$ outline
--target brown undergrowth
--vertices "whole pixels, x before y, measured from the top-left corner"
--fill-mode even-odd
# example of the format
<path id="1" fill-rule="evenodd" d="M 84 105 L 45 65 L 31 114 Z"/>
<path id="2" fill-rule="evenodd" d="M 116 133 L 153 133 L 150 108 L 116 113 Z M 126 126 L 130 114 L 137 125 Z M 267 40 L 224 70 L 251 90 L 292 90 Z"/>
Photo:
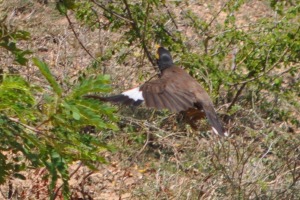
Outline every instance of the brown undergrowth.
<path id="1" fill-rule="evenodd" d="M 231 116 L 225 112 L 231 102 L 218 102 L 217 107 L 231 134 L 229 138 L 218 138 L 210 133 L 206 121 L 201 121 L 198 125 L 199 130 L 195 131 L 189 126 L 181 123 L 176 115 L 165 111 L 155 111 L 143 108 L 130 108 L 120 107 L 118 113 L 120 120 L 118 124 L 120 131 L 105 131 L 96 133 L 101 140 L 115 147 L 116 151 L 102 153 L 108 162 L 107 164 L 99 164 L 97 170 L 90 170 L 79 162 L 70 166 L 71 199 L 221 199 L 300 199 L 300 128 L 286 120 L 271 120 L 263 116 L 274 110 L 263 109 L 258 101 L 252 103 L 251 98 L 254 93 L 236 101 L 248 101 L 243 108 L 237 102 L 235 114 Z M 113 50 L 124 33 L 114 33 L 104 29 L 93 31 L 76 22 L 74 16 L 70 16 L 72 23 L 55 11 L 53 0 L 46 5 L 36 1 L 1 1 L 1 10 L 8 14 L 8 24 L 28 30 L 33 34 L 29 43 L 20 44 L 31 49 L 48 63 L 55 76 L 66 89 L 76 82 L 79 75 L 86 74 L 109 73 L 113 81 L 114 93 L 137 85 L 155 74 L 155 70 L 135 43 L 130 49 L 122 48 L 117 51 Z M 26 181 L 12 178 L 0 187 L 3 199 L 10 197 L 12 199 L 48 199 L 48 183 L 46 171 L 42 168 L 25 171 Z M 225 1 L 213 1 L 209 3 L 191 1 L 190 4 L 180 4 L 180 6 L 169 7 L 177 16 L 190 9 L 204 19 L 214 19 L 211 23 L 222 23 L 224 12 L 219 12 Z M 237 25 L 247 30 L 246 24 L 255 24 L 261 17 L 274 16 L 267 1 L 251 1 L 243 6 L 237 13 Z M 5 70 L 19 73 L 35 84 L 46 85 L 37 73 L 37 69 L 30 65 L 26 68 L 15 65 L 9 55 L 1 53 L 1 65 L 8 66 Z M 201 52 L 195 41 L 200 39 L 191 26 L 185 27 L 187 22 L 178 20 L 178 29 L 187 38 L 185 44 L 194 52 Z M 103 56 L 112 53 L 100 65 L 94 64 L 92 55 Z M 224 68 L 231 68 L 230 63 L 235 54 L 231 54 L 224 62 Z M 286 77 L 286 80 L 299 81 L 299 69 L 294 77 Z M 272 102 L 276 100 L 276 96 L 272 96 L 266 91 L 265 98 Z M 289 112 L 299 120 L 299 109 L 293 109 Z M 56 186 L 57 199 L 61 199 L 60 182 Z M 132 54 L 120 64 L 119 60 L 124 54 Z M 277 105 L 289 107 L 289 103 L 281 102 Z M 280 118 L 280 112 L 272 116 Z M 222 87 L 219 95 L 228 95 L 222 93 Z M 287 87 L 290 82 L 285 82 Z"/>

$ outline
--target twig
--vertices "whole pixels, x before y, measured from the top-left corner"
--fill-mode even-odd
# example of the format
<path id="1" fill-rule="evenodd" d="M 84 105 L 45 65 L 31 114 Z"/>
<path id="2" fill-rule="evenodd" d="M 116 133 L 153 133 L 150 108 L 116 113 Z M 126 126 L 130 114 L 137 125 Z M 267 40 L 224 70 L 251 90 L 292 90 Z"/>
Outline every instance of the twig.
<path id="1" fill-rule="evenodd" d="M 160 28 L 175 42 L 179 42 L 178 39 L 175 38 L 162 24 Z M 159 22 L 156 23 L 159 24 Z"/>
<path id="2" fill-rule="evenodd" d="M 32 127 L 28 125 L 21 123 L 19 119 L 15 118 L 8 117 L 10 118 L 8 119 L 16 123 L 17 123 L 22 126 L 29 130 L 30 130 L 37 133 L 42 133 L 42 131 L 37 129 L 37 128 Z"/>
<path id="3" fill-rule="evenodd" d="M 70 174 L 69 178 L 70 178 L 80 169 L 83 164 L 81 161 L 80 163 L 76 169 Z M 63 182 L 56 190 L 53 200 L 54 198 L 55 200 L 58 195 L 58 193 L 63 186 L 64 184 Z"/>
<path id="4" fill-rule="evenodd" d="M 147 4 L 146 12 L 146 16 L 144 20 L 144 27 L 142 35 L 142 40 L 145 40 L 146 30 L 147 32 L 147 26 L 146 25 L 148 21 L 148 17 L 150 8 L 150 3 Z"/>
<path id="5" fill-rule="evenodd" d="M 130 7 L 127 1 L 128 0 L 123 0 L 124 5 L 125 3 L 125 8 L 127 12 L 128 16 L 131 21 L 131 24 L 133 29 L 136 33 L 138 37 L 141 41 L 142 49 L 143 47 L 144 51 L 152 65 L 155 66 L 156 64 L 151 56 L 151 55 L 145 43 L 145 42 L 144 38 L 143 38 L 139 28 L 137 25 L 137 24 L 134 19 L 131 13 Z"/>
<path id="6" fill-rule="evenodd" d="M 146 141 L 143 146 L 136 155 L 135 158 L 137 158 L 144 150 L 148 144 L 149 142 L 150 137 L 150 133 L 151 132 L 147 131 L 147 136 Z"/>
<path id="7" fill-rule="evenodd" d="M 70 142 L 66 141 L 65 141 L 57 137 L 53 136 L 50 135 L 45 133 L 47 131 L 45 130 L 40 130 L 37 128 L 32 127 L 28 125 L 21 123 L 19 119 L 15 118 L 9 118 L 11 117 L 7 118 L 11 121 L 12 121 L 19 124 L 20 125 L 31 131 L 35 132 L 44 136 L 50 138 L 54 140 L 58 140 L 65 143 L 66 144 L 73 145 L 71 146 L 75 146 L 77 145 Z M 51 118 L 47 120 L 46 119 L 45 123 L 51 121 Z M 42 125 L 37 126 L 39 127 Z"/>
<path id="8" fill-rule="evenodd" d="M 73 24 L 70 19 L 67 13 L 65 13 L 65 16 L 67 20 L 74 35 L 77 40 L 82 48 L 83 48 L 90 57 L 97 61 L 97 60 L 89 51 L 84 45 L 79 38 L 78 35 L 74 29 Z"/>
<path id="9" fill-rule="evenodd" d="M 146 12 L 146 16 L 144 20 L 144 28 L 142 34 L 142 41 L 145 41 L 145 37 L 147 29 L 147 24 L 148 18 L 150 7 L 150 3 L 147 4 Z M 144 54 L 141 61 L 143 67 L 144 63 L 145 54 Z"/>
<path id="10" fill-rule="evenodd" d="M 236 102 L 242 91 L 245 87 L 247 84 L 248 83 L 243 83 L 243 84 L 237 92 L 234 98 L 230 104 L 227 109 L 227 111 L 231 111 L 230 110 Z"/>
<path id="11" fill-rule="evenodd" d="M 292 66 L 291 66 L 286 70 L 283 71 L 276 75 L 276 76 L 280 77 L 284 74 L 290 72 L 288 71 L 299 69 L 300 67 L 300 65 L 294 65 Z"/>
<path id="12" fill-rule="evenodd" d="M 238 84 L 232 84 L 234 85 L 247 83 L 257 79 L 265 75 L 271 71 L 273 69 L 281 62 L 283 58 L 286 54 L 290 48 L 289 47 L 288 45 L 280 56 L 279 58 L 268 70 L 261 74 L 257 76 L 242 82 L 236 83 Z M 298 32 L 300 31 L 300 25 L 295 33 L 295 35 L 299 33 Z"/>
<path id="13" fill-rule="evenodd" d="M 201 29 L 201 33 L 196 33 L 199 35 L 203 34 L 207 36 L 209 38 L 214 38 L 208 34 L 207 31 L 208 29 L 211 25 L 216 19 L 218 16 L 227 5 L 228 3 L 227 1 L 220 9 L 217 13 L 211 20 L 207 25 L 207 26 L 204 27 L 204 30 L 202 27 L 198 27 Z M 193 18 L 188 16 L 188 18 L 189 18 L 193 21 L 194 25 L 196 23 L 194 19 Z"/>
<path id="14" fill-rule="evenodd" d="M 52 118 L 51 116 L 50 118 L 44 121 L 36 127 L 37 129 L 43 125 L 49 122 L 51 122 Z"/>
<path id="15" fill-rule="evenodd" d="M 144 38 L 145 33 L 142 35 L 131 13 L 129 5 L 127 1 L 128 0 L 123 0 L 124 5 L 125 3 L 125 8 L 127 12 L 129 18 L 124 17 L 119 14 L 108 9 L 103 5 L 98 2 L 94 0 L 90 0 L 105 11 L 131 24 L 138 37 L 141 41 L 142 47 L 148 59 L 154 67 L 156 64 L 151 55 L 145 43 L 145 36 Z M 150 8 L 149 4 L 148 3 L 147 11 L 147 13 Z M 147 18 L 146 17 L 145 22 L 147 22 Z"/>
<path id="16" fill-rule="evenodd" d="M 98 32 L 99 36 L 98 38 L 100 50 L 101 55 L 103 55 L 103 50 L 104 48 L 102 43 L 104 41 L 99 38 L 103 38 L 101 36 L 101 32 L 102 28 L 99 28 L 98 27 Z M 100 27 L 101 27 L 102 24 L 101 23 L 99 19 L 99 16 L 97 12 L 94 8 L 91 8 L 91 9 L 97 17 L 97 22 L 99 26 Z M 107 69 L 106 65 L 101 66 L 103 67 L 102 74 L 106 74 L 106 69 Z"/>
<path id="17" fill-rule="evenodd" d="M 94 171 L 92 171 L 90 172 L 83 177 L 82 180 L 79 184 L 80 188 L 80 192 L 85 196 L 88 196 L 88 199 L 91 199 L 89 194 L 88 193 L 84 191 L 84 187 L 85 185 L 84 184 L 87 178 L 93 174 L 94 174 Z"/>
<path id="18" fill-rule="evenodd" d="M 217 13 L 208 24 L 205 29 L 205 31 L 210 27 L 208 26 L 212 26 L 210 25 L 215 21 L 218 16 L 227 5 L 230 0 L 224 3 L 224 4 Z"/>
<path id="19" fill-rule="evenodd" d="M 236 102 L 238 98 L 247 84 L 248 83 L 257 79 L 258 79 L 263 76 L 270 72 L 273 69 L 281 62 L 285 54 L 288 52 L 289 48 L 290 47 L 286 47 L 286 48 L 283 52 L 278 60 L 266 71 L 259 75 L 242 82 L 237 83 L 232 85 L 233 86 L 235 86 L 239 84 L 243 84 L 237 92 L 234 98 L 230 104 L 227 110 L 229 111 Z M 250 71 L 249 75 L 248 73 L 248 78 L 252 76 Z"/>
<path id="20" fill-rule="evenodd" d="M 119 14 L 106 8 L 105 6 L 94 0 L 90 0 L 105 11 L 121 19 L 130 23 L 133 23 L 133 21 L 130 21 L 132 20 L 125 18 L 127 17 L 122 16 Z"/>
<path id="21" fill-rule="evenodd" d="M 117 116 L 121 118 L 129 121 L 135 123 L 135 124 L 140 126 L 141 128 L 144 124 L 144 126 L 152 128 L 157 130 L 161 132 L 170 134 L 171 132 L 166 131 L 157 127 L 150 123 L 145 120 L 140 120 L 129 117 L 126 117 L 124 116 L 119 115 Z M 157 134 L 156 135 L 157 137 L 162 138 L 162 136 Z"/>
<path id="22" fill-rule="evenodd" d="M 266 75 L 267 74 L 279 64 L 282 60 L 285 54 L 288 52 L 289 48 L 290 47 L 286 47 L 285 49 L 277 61 L 266 71 L 259 75 L 249 79 L 245 81 L 240 82 L 235 84 L 232 84 L 231 86 L 240 84 L 244 84 L 255 80 L 260 78 L 261 77 Z"/>
<path id="23" fill-rule="evenodd" d="M 255 49 L 256 48 L 252 48 L 252 50 L 251 50 L 246 54 L 248 55 L 243 56 L 245 57 L 241 59 L 239 63 L 236 64 L 236 66 L 238 66 L 243 63 L 244 63 L 244 62 L 250 55 Z"/>
<path id="24" fill-rule="evenodd" d="M 167 12 L 169 16 L 170 17 L 173 24 L 175 25 L 176 29 L 178 29 L 178 26 L 170 11 L 169 12 L 169 8 L 166 6 L 165 2 L 163 5 L 167 10 Z"/>

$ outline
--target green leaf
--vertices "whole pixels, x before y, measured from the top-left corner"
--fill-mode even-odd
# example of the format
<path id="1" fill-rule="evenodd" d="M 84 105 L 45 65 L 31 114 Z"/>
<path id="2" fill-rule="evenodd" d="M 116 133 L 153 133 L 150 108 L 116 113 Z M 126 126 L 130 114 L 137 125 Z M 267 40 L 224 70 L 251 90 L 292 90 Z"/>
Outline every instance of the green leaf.
<path id="1" fill-rule="evenodd" d="M 66 6 L 61 2 L 59 2 L 61 1 L 57 2 L 56 7 L 61 14 L 66 14 L 67 10 Z"/>
<path id="2" fill-rule="evenodd" d="M 33 58 L 33 60 L 34 64 L 38 67 L 41 72 L 50 84 L 54 91 L 58 96 L 61 96 L 62 94 L 62 89 L 59 84 L 58 84 L 53 76 L 50 71 L 47 64 L 46 63 L 42 61 L 37 58 Z"/>
<path id="3" fill-rule="evenodd" d="M 75 98 L 80 97 L 85 94 L 89 93 L 102 92 L 109 92 L 111 91 L 110 82 L 110 76 L 108 75 L 100 75 L 95 78 L 91 77 L 91 78 L 84 79 L 81 83 L 74 87 L 73 91 L 72 92 L 69 96 L 71 98 Z"/>
<path id="4" fill-rule="evenodd" d="M 76 7 L 75 2 L 74 0 L 59 0 L 61 1 L 57 2 L 56 7 L 59 11 L 62 14 L 66 14 L 68 9 L 74 9 Z"/>
<path id="5" fill-rule="evenodd" d="M 72 106 L 72 115 L 75 120 L 79 120 L 81 118 L 80 113 L 80 111 L 74 106 Z"/>

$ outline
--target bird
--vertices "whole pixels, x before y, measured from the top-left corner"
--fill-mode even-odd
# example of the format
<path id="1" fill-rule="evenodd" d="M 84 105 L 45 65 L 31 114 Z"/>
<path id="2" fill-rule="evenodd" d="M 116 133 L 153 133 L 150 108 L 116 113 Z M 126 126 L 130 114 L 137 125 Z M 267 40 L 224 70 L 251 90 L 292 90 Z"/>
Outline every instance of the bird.
<path id="1" fill-rule="evenodd" d="M 116 95 L 106 97 L 102 97 L 97 95 L 86 95 L 85 98 L 91 98 L 106 102 L 117 103 L 134 106 L 138 106 L 145 102 L 146 107 L 153 108 L 159 110 L 166 109 L 176 113 L 186 113 L 192 121 L 193 119 L 197 120 L 205 115 L 214 133 L 220 136 L 229 136 L 228 131 L 226 131 L 219 119 L 214 108 L 212 101 L 208 94 L 200 84 L 182 68 L 176 66 L 173 61 L 170 51 L 159 45 L 156 52 L 156 61 L 160 73 L 156 79 L 151 79 L 139 86 Z"/>

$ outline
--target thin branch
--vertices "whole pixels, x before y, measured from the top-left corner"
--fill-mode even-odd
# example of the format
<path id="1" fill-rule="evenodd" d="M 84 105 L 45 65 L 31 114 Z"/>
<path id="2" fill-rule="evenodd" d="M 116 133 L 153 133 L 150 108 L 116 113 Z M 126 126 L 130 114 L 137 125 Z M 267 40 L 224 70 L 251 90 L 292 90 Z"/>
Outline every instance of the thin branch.
<path id="1" fill-rule="evenodd" d="M 8 119 L 26 128 L 27 129 L 37 133 L 42 133 L 42 131 L 38 129 L 25 124 L 21 123 L 19 119 L 15 118 L 8 117 L 10 118 Z"/>
<path id="2" fill-rule="evenodd" d="M 80 163 L 76 169 L 70 174 L 69 178 L 70 178 L 74 175 L 75 175 L 76 172 L 82 167 L 83 163 L 81 161 Z M 63 182 L 56 190 L 53 200 L 54 198 L 55 200 L 58 195 L 58 193 L 63 186 L 64 184 Z"/>
<path id="3" fill-rule="evenodd" d="M 143 38 L 139 28 L 137 24 L 132 15 L 129 4 L 128 4 L 127 0 L 123 0 L 124 5 L 125 3 L 125 8 L 127 12 L 129 18 L 132 22 L 131 23 L 133 29 L 136 33 L 138 37 L 141 41 L 142 47 L 144 50 L 144 51 L 152 65 L 155 66 L 156 64 L 153 59 L 145 43 L 145 42 L 144 38 Z"/>
<path id="4" fill-rule="evenodd" d="M 67 13 L 65 13 L 65 17 L 66 17 L 72 31 L 75 37 L 79 43 L 81 47 L 85 50 L 88 55 L 95 60 L 97 60 L 84 45 L 79 38 L 78 35 L 74 29 L 73 24 L 70 19 Z"/>
<path id="5" fill-rule="evenodd" d="M 246 54 L 248 55 L 243 56 L 245 57 L 241 59 L 239 63 L 236 64 L 236 66 L 238 66 L 243 63 L 244 63 L 244 62 L 250 55 L 251 54 L 254 52 L 255 48 L 251 48 L 253 49 L 251 50 Z"/>
<path id="6" fill-rule="evenodd" d="M 40 124 L 36 126 L 37 129 L 43 125 L 52 121 L 52 117 L 48 118 L 48 119 L 44 121 Z"/>
<path id="7" fill-rule="evenodd" d="M 285 70 L 276 75 L 277 76 L 279 77 L 286 73 L 287 73 L 293 70 L 297 70 L 300 69 L 300 65 L 292 65 L 294 66 L 290 66 L 287 70 Z"/>
<path id="8" fill-rule="evenodd" d="M 234 98 L 230 104 L 227 109 L 227 111 L 231 111 L 230 110 L 236 102 L 238 98 L 247 84 L 248 83 L 244 83 L 237 92 Z"/>
<path id="9" fill-rule="evenodd" d="M 147 26 L 146 25 L 148 21 L 148 17 L 150 8 L 150 3 L 147 4 L 146 12 L 146 16 L 144 20 L 144 27 L 142 35 L 142 40 L 145 40 L 146 30 L 147 32 Z"/>
<path id="10" fill-rule="evenodd" d="M 141 154 L 149 143 L 150 136 L 150 132 L 148 130 L 147 132 L 147 136 L 146 141 L 143 146 L 135 156 L 135 159 Z"/>
<path id="11" fill-rule="evenodd" d="M 285 56 L 289 49 L 289 47 L 286 47 L 285 49 L 277 61 L 266 71 L 259 75 L 249 79 L 245 81 L 240 82 L 235 84 L 232 84 L 231 86 L 240 84 L 244 84 L 255 80 L 260 78 L 261 77 L 266 75 L 267 74 L 277 66 L 282 60 L 284 56 Z"/>
<path id="12" fill-rule="evenodd" d="M 290 48 L 289 47 L 288 45 L 280 56 L 278 60 L 266 71 L 263 73 L 257 76 L 242 82 L 236 83 L 238 84 L 232 84 L 235 85 L 242 84 L 250 82 L 259 78 L 265 75 L 275 68 L 281 61 L 282 63 L 283 58 L 286 54 Z M 298 32 L 300 31 L 300 25 L 295 33 L 295 35 L 299 33 Z"/>
<path id="13" fill-rule="evenodd" d="M 105 6 L 94 0 L 90 0 L 99 7 L 103 9 L 105 11 L 121 19 L 130 23 L 133 23 L 133 21 L 130 21 L 132 20 L 125 18 L 127 17 L 122 16 L 119 14 L 106 8 Z"/>
<path id="14" fill-rule="evenodd" d="M 150 52 L 147 47 L 145 43 L 145 39 L 144 36 L 145 34 L 142 35 L 131 13 L 131 11 L 128 3 L 127 0 L 123 0 L 124 5 L 125 3 L 125 8 L 127 12 L 129 18 L 124 17 L 117 13 L 106 8 L 105 6 L 98 2 L 94 0 L 91 0 L 91 3 L 92 2 L 101 8 L 105 11 L 131 24 L 138 37 L 141 41 L 142 47 L 148 59 L 154 67 L 156 64 L 156 63 L 153 59 Z M 147 22 L 146 20 L 148 19 L 145 19 L 146 23 Z"/>
<path id="15" fill-rule="evenodd" d="M 46 137 L 50 138 L 54 140 L 57 140 L 73 146 L 77 146 L 77 144 L 72 143 L 61 139 L 57 137 L 49 135 L 50 134 L 46 134 L 46 130 L 41 130 L 37 128 L 21 123 L 19 119 L 15 118 L 8 117 L 10 118 L 7 118 L 11 121 L 16 123 L 24 127 L 29 130 L 37 133 Z M 47 120 L 46 119 L 45 124 L 47 121 L 47 123 L 51 121 L 51 118 Z M 38 126 L 39 127 L 42 125 Z"/>
<path id="16" fill-rule="evenodd" d="M 169 16 L 170 17 L 173 24 L 175 25 L 176 29 L 178 29 L 178 26 L 170 11 L 169 12 L 169 8 L 165 5 L 167 4 L 163 4 L 163 5 L 167 10 L 167 12 Z"/>
<path id="17" fill-rule="evenodd" d="M 144 20 L 144 26 L 142 34 L 142 41 L 145 41 L 146 34 L 147 28 L 148 17 L 150 8 L 150 3 L 147 4 L 146 12 L 146 16 Z M 141 61 L 143 67 L 144 63 L 145 54 L 144 54 Z"/>
<path id="18" fill-rule="evenodd" d="M 205 32 L 207 30 L 216 19 L 223 10 L 227 5 L 230 0 L 224 3 L 224 4 L 217 13 L 208 24 L 206 28 L 205 27 Z"/>

